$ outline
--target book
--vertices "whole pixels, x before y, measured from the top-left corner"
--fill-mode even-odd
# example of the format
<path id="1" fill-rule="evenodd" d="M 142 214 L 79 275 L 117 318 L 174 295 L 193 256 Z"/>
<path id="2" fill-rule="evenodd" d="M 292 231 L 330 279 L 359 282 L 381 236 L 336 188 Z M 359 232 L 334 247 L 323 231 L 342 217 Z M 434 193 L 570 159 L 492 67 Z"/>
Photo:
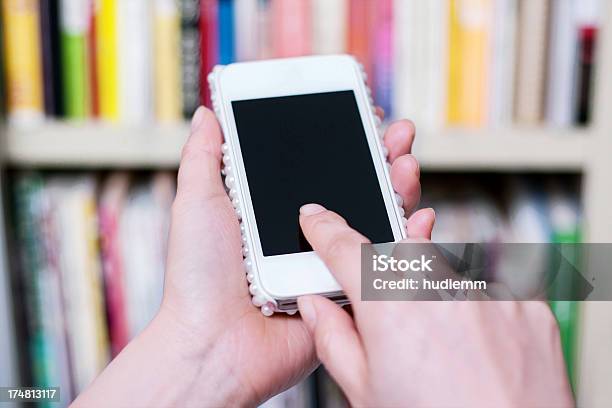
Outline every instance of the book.
<path id="1" fill-rule="evenodd" d="M 90 115 L 90 108 L 88 54 L 88 35 L 91 9 L 88 0 L 61 0 L 60 5 L 61 58 L 62 66 L 62 76 L 64 107 L 65 116 L 70 119 L 84 119 Z"/>
<path id="2" fill-rule="evenodd" d="M 593 73 L 600 18 L 601 4 L 600 0 L 586 0 L 576 3 L 576 13 L 577 47 L 575 93 L 575 109 L 574 120 L 576 124 L 585 125 L 589 123 L 591 118 L 591 106 Z"/>
<path id="3" fill-rule="evenodd" d="M 219 44 L 218 48 L 219 52 L 218 58 L 219 64 L 226 65 L 235 61 L 234 36 L 234 0 L 218 0 L 218 22 L 219 36 L 218 34 Z"/>
<path id="4" fill-rule="evenodd" d="M 99 113 L 100 118 L 112 122 L 116 122 L 119 118 L 119 108 L 118 59 L 117 14 L 118 0 L 97 0 L 95 12 L 95 33 L 96 45 L 95 49 L 98 75 L 97 86 Z"/>
<path id="5" fill-rule="evenodd" d="M 476 127 L 484 124 L 488 115 L 489 96 L 488 83 L 489 85 L 490 36 L 492 21 L 492 2 L 485 0 L 451 0 L 450 27 L 450 35 L 448 110 L 448 124 L 453 125 Z"/>
<path id="6" fill-rule="evenodd" d="M 518 48 L 516 70 L 516 79 L 514 109 L 514 117 L 516 122 L 523 124 L 538 124 L 543 120 L 545 95 L 546 49 L 548 38 L 548 24 L 549 0 L 519 0 L 518 15 Z"/>
<path id="7" fill-rule="evenodd" d="M 393 85 L 392 81 L 393 75 L 393 0 L 378 0 L 374 9 L 376 22 L 373 24 L 374 30 L 374 60 L 376 61 L 373 73 L 374 77 L 372 82 L 375 86 L 373 90 L 373 94 L 377 104 L 384 110 L 389 117 L 393 117 L 392 107 L 393 93 Z"/>
<path id="8" fill-rule="evenodd" d="M 201 70 L 200 65 L 201 61 L 200 32 L 200 0 L 181 0 L 180 4 L 181 18 L 181 68 L 182 96 L 183 116 L 190 119 L 199 105 L 200 106 L 200 98 Z"/>
<path id="9" fill-rule="evenodd" d="M 271 22 L 272 32 L 271 37 L 274 56 L 277 58 L 292 57 L 310 54 L 312 49 L 311 44 L 311 13 L 310 2 L 303 0 L 271 0 Z"/>
<path id="10" fill-rule="evenodd" d="M 182 118 L 182 106 L 180 53 L 180 14 L 176 3 L 172 0 L 154 0 L 154 72 L 155 106 L 156 118 L 161 122 L 176 122 Z"/>
<path id="11" fill-rule="evenodd" d="M 5 70 L 8 120 L 11 124 L 21 127 L 28 127 L 40 122 L 43 118 L 44 108 L 42 76 L 43 72 L 41 54 L 39 3 L 34 0 L 4 0 L 2 4 Z"/>
<path id="12" fill-rule="evenodd" d="M 491 33 L 491 48 L 489 64 L 490 64 L 490 80 L 488 101 L 490 106 L 486 120 L 487 124 L 494 128 L 511 126 L 513 119 L 513 107 L 516 51 L 517 7 L 517 0 L 493 0 L 493 21 Z"/>
<path id="13" fill-rule="evenodd" d="M 95 193 L 96 184 L 92 176 L 71 177 L 67 175 L 51 177 L 47 182 L 48 190 L 55 232 L 54 243 L 61 277 L 68 344 L 70 352 L 71 371 L 75 394 L 82 392 L 95 378 L 107 364 L 109 357 L 100 260 L 99 255 Z"/>
<path id="14" fill-rule="evenodd" d="M 207 80 L 209 74 L 218 62 L 218 49 L 219 45 L 218 34 L 219 36 L 217 15 L 218 16 L 217 0 L 200 0 L 200 52 L 201 60 L 200 83 L 200 94 L 201 102 L 210 108 L 211 107 L 210 92 Z"/>
<path id="15" fill-rule="evenodd" d="M 235 31 L 234 36 L 235 40 L 236 61 L 249 61 L 258 59 L 259 55 L 259 42 L 260 30 L 258 18 L 259 16 L 259 0 L 234 0 L 234 21 L 233 23 Z"/>
<path id="16" fill-rule="evenodd" d="M 272 21 L 271 12 L 271 0 L 258 0 L 257 7 L 256 21 L 257 27 L 257 51 L 259 59 L 266 59 L 273 58 L 274 54 L 273 53 L 271 37 L 273 33 L 271 21 Z"/>
<path id="17" fill-rule="evenodd" d="M 91 117 L 96 118 L 100 117 L 100 107 L 98 87 L 99 86 L 98 75 L 98 63 L 97 59 L 98 55 L 97 44 L 97 24 L 96 22 L 98 13 L 97 8 L 98 0 L 90 1 L 90 13 L 89 31 L 87 34 L 88 59 L 90 96 Z"/>
<path id="18" fill-rule="evenodd" d="M 313 0 L 312 5 L 312 52 L 316 54 L 341 54 L 346 52 L 347 47 L 349 0 Z"/>
<path id="19" fill-rule="evenodd" d="M 415 0 L 396 0 L 394 4 L 393 65 L 393 118 L 407 118 L 413 121 L 418 129 L 431 130 L 439 129 L 446 121 L 447 64 L 448 42 L 448 2 L 444 0 L 433 0 L 426 2 Z"/>
<path id="20" fill-rule="evenodd" d="M 546 95 L 546 119 L 549 124 L 555 127 L 568 127 L 574 122 L 574 104 L 575 98 L 574 94 L 576 79 L 576 59 L 578 46 L 576 29 L 575 0 L 559 0 L 551 3 L 550 39 L 548 53 L 548 64 L 547 71 L 548 79 Z"/>
<path id="21" fill-rule="evenodd" d="M 134 124 L 141 124 L 148 123 L 153 117 L 153 79 L 152 32 L 151 21 L 152 17 L 150 5 L 147 0 L 130 0 L 117 2 L 117 34 L 118 38 L 117 47 L 118 62 L 117 66 L 118 74 L 117 80 L 118 90 L 118 116 L 124 122 Z"/>
<path id="22" fill-rule="evenodd" d="M 358 62 L 362 64 L 366 73 L 367 79 L 370 87 L 375 86 L 372 82 L 374 66 L 374 61 L 372 55 L 372 47 L 371 40 L 373 8 L 376 4 L 367 0 L 351 0 L 349 4 L 349 20 L 348 25 L 349 29 L 348 38 L 348 53 L 354 56 Z"/>
<path id="23" fill-rule="evenodd" d="M 98 209 L 100 243 L 105 292 L 109 338 L 111 349 L 111 356 L 116 357 L 130 340 L 130 334 L 125 294 L 125 271 L 119 229 L 120 229 L 121 215 L 129 192 L 130 177 L 128 173 L 121 172 L 110 175 L 104 182 L 102 186 Z"/>
<path id="24" fill-rule="evenodd" d="M 47 116 L 58 117 L 63 115 L 63 108 L 64 104 L 63 99 L 62 73 L 61 66 L 59 1 L 51 0 L 40 0 L 40 22 L 43 70 L 44 97 L 45 113 Z"/>

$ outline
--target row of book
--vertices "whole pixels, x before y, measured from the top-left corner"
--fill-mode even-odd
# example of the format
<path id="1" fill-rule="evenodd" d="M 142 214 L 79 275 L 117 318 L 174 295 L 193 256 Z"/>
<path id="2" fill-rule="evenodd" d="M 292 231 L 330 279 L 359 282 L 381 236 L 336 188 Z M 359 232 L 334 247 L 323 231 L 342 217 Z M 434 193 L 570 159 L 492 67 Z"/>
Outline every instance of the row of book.
<path id="1" fill-rule="evenodd" d="M 47 174 L 20 170 L 11 177 L 12 210 L 10 218 L 13 231 L 11 248 L 17 319 L 23 326 L 19 328 L 24 383 L 41 386 L 61 386 L 64 405 L 87 386 L 105 366 L 154 316 L 161 302 L 169 215 L 175 189 L 174 175 L 169 173 L 143 174 L 114 173 L 108 174 Z M 474 185 L 473 177 L 438 180 L 434 174 L 423 179 L 426 187 L 422 205 L 436 208 L 437 221 L 433 237 L 434 242 L 580 242 L 581 217 L 574 180 L 553 178 L 533 179 L 511 178 L 500 184 L 497 176 Z M 294 406 L 314 406 L 314 401 L 327 406 L 346 406 L 343 395 L 323 371 L 313 378 L 268 402 L 267 407 Z M 570 374 L 574 374 L 577 307 L 575 302 L 551 302 L 562 331 L 565 352 Z M 305 399 L 311 402 L 305 405 L 294 403 Z M 508 204 L 503 207 L 499 205 L 500 200 Z"/>
<path id="2" fill-rule="evenodd" d="M 102 179 L 93 175 L 63 174 L 44 176 L 39 173 L 27 172 L 17 174 L 12 182 L 13 202 L 14 254 L 18 256 L 13 261 L 15 283 L 18 290 L 16 310 L 23 314 L 16 322 L 27 322 L 19 330 L 18 343 L 22 345 L 21 355 L 27 358 L 22 366 L 25 378 L 23 384 L 61 388 L 62 407 L 86 387 L 127 342 L 143 329 L 158 310 L 162 296 L 169 212 L 175 189 L 173 175 L 162 173 L 147 177 L 131 176 L 125 173 L 112 174 Z"/>
<path id="3" fill-rule="evenodd" d="M 422 129 L 436 129 L 444 126 L 493 127 L 519 123 L 564 126 L 587 123 L 591 115 L 592 76 L 602 1 L 596 0 L 156 0 L 6 0 L 2 2 L 8 116 L 17 124 L 30 124 L 41 120 L 45 115 L 73 119 L 97 118 L 113 122 L 172 122 L 190 116 L 198 105 L 209 103 L 206 75 L 215 64 L 270 58 L 317 54 L 350 53 L 365 65 L 376 102 L 387 112 L 388 117 L 409 117 Z"/>

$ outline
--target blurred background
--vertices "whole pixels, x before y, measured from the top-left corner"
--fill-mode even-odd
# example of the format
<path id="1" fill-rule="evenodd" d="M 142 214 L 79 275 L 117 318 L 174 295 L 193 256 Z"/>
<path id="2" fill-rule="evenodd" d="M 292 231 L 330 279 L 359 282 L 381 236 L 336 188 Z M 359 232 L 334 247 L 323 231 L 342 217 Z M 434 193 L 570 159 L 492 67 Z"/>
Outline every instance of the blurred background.
<path id="1" fill-rule="evenodd" d="M 96 375 L 151 319 L 160 303 L 167 231 L 180 150 L 188 134 L 188 120 L 199 104 L 210 104 L 206 76 L 215 64 L 314 54 L 351 53 L 364 65 L 376 104 L 385 110 L 387 119 L 410 118 L 416 123 L 417 141 L 413 152 L 421 163 L 423 194 L 422 205 L 436 208 L 435 242 L 612 242 L 612 159 L 612 26 L 612 6 L 604 0 L 9 0 L 1 0 L 0 81 L 2 121 L 0 125 L 1 200 L 0 243 L 0 385 L 61 386 L 63 406 L 88 385 Z M 579 302 L 551 302 L 560 325 L 567 368 L 580 406 L 612 407 L 612 304 Z M 346 407 L 344 397 L 322 368 L 307 380 L 265 404 L 269 407 Z"/>

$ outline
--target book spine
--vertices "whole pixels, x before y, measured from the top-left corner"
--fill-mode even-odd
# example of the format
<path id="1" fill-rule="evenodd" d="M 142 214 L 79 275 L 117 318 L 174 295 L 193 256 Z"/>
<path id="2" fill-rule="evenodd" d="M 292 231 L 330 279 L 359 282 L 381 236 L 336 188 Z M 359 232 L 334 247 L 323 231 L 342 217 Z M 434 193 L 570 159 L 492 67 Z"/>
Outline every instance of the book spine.
<path id="1" fill-rule="evenodd" d="M 218 7 L 217 0 L 200 0 L 200 52 L 201 60 L 200 83 L 200 102 L 208 107 L 212 107 L 210 96 L 210 91 L 206 81 L 209 73 L 218 62 Z"/>
<path id="2" fill-rule="evenodd" d="M 546 47 L 548 39 L 548 20 L 549 0 L 520 0 L 519 7 L 517 78 L 514 112 L 515 119 L 518 123 L 529 124 L 538 124 L 543 120 L 546 61 Z"/>
<path id="3" fill-rule="evenodd" d="M 3 0 L 2 5 L 5 50 L 7 105 L 9 121 L 18 126 L 27 126 L 40 121 L 43 117 L 44 110 L 40 34 L 39 2 L 35 0 Z"/>
<path id="4" fill-rule="evenodd" d="M 272 12 L 272 39 L 274 56 L 282 58 L 306 55 L 311 53 L 311 12 L 310 3 L 304 0 L 272 0 L 271 6 Z"/>
<path id="5" fill-rule="evenodd" d="M 131 0 L 118 3 L 117 15 L 118 49 L 119 116 L 123 122 L 138 124 L 146 123 L 152 116 L 152 93 L 151 46 L 150 11 L 147 0 Z"/>
<path id="6" fill-rule="evenodd" d="M 201 81 L 200 74 L 201 70 L 200 65 L 201 60 L 200 33 L 199 23 L 200 17 L 200 0 L 181 0 L 181 63 L 182 73 L 181 77 L 182 81 L 183 115 L 186 118 L 190 118 L 200 104 L 200 85 Z"/>
<path id="7" fill-rule="evenodd" d="M 119 120 L 117 49 L 117 0 L 99 0 L 97 11 L 95 27 L 96 29 L 96 41 L 98 85 L 97 86 L 99 101 L 100 118 L 113 122 Z"/>
<path id="8" fill-rule="evenodd" d="M 598 36 L 603 5 L 601 0 L 583 0 L 575 4 L 575 31 L 577 39 L 576 72 L 574 98 L 574 123 L 581 125 L 586 125 L 590 122 L 591 116 L 592 82 Z"/>
<path id="9" fill-rule="evenodd" d="M 61 46 L 64 102 L 65 117 L 72 119 L 85 119 L 89 114 L 89 97 L 88 93 L 89 83 L 89 77 L 87 63 L 87 37 L 90 7 L 87 0 L 61 0 L 60 6 L 61 14 Z"/>
<path id="10" fill-rule="evenodd" d="M 234 21 L 234 4 L 233 0 L 218 0 L 218 25 L 219 33 L 218 37 L 219 41 L 219 63 L 225 65 L 229 64 L 235 61 Z"/>
<path id="11" fill-rule="evenodd" d="M 271 0 L 257 0 L 257 11 L 256 15 L 257 33 L 257 58 L 263 59 L 273 58 L 272 40 L 271 42 L 272 30 L 271 23 L 272 19 L 271 4 Z"/>
<path id="12" fill-rule="evenodd" d="M 459 19 L 459 13 L 457 0 L 450 0 L 449 15 L 449 25 L 448 38 L 449 44 L 448 67 L 448 75 L 447 106 L 446 110 L 447 114 L 447 123 L 451 125 L 457 124 L 461 122 L 461 92 L 462 70 L 461 58 L 462 52 L 461 29 Z"/>
<path id="13" fill-rule="evenodd" d="M 576 72 L 576 52 L 578 47 L 575 26 L 573 4 L 573 0 L 559 0 L 551 3 L 551 14 L 550 37 L 548 56 L 548 65 L 547 69 L 548 77 L 546 107 L 546 119 L 549 124 L 558 127 L 566 127 L 571 125 L 573 121 L 573 107 Z"/>
<path id="14" fill-rule="evenodd" d="M 493 127 L 509 126 L 512 122 L 514 90 L 514 72 L 516 48 L 517 0 L 494 0 L 493 25 L 491 43 L 490 64 L 491 70 L 489 92 L 490 107 L 487 120 L 488 124 Z"/>
<path id="15" fill-rule="evenodd" d="M 348 52 L 354 56 L 364 67 L 369 82 L 373 77 L 373 70 L 374 62 L 371 54 L 370 33 L 371 35 L 370 18 L 375 3 L 367 0 L 351 0 L 349 7 L 349 23 L 348 46 Z M 370 86 L 374 85 L 370 83 Z"/>
<path id="16" fill-rule="evenodd" d="M 346 52 L 347 46 L 347 38 L 348 30 L 347 26 L 348 20 L 348 10 L 349 4 L 348 0 L 313 0 L 312 33 L 312 51 L 316 54 L 341 54 Z"/>
<path id="17" fill-rule="evenodd" d="M 489 42 L 488 38 L 491 22 L 491 2 L 486 0 L 472 0 L 466 1 L 452 0 L 453 4 L 452 21 L 452 46 L 457 45 L 457 51 L 451 50 L 451 70 L 457 70 L 452 74 L 453 86 L 451 94 L 449 123 L 457 125 L 476 127 L 484 124 L 488 102 L 488 92 L 487 88 L 489 72 Z"/>
<path id="18" fill-rule="evenodd" d="M 172 122 L 179 121 L 182 117 L 181 73 L 180 60 L 180 16 L 176 3 L 172 0 L 156 0 L 154 10 L 154 59 L 155 73 L 154 77 L 155 95 L 155 110 L 157 119 L 162 122 Z"/>
<path id="19" fill-rule="evenodd" d="M 249 61 L 257 59 L 259 54 L 258 43 L 258 39 L 260 34 L 258 20 L 258 0 L 235 0 L 234 13 L 235 43 L 236 61 Z"/>
<path id="20" fill-rule="evenodd" d="M 97 28 L 96 17 L 98 13 L 97 8 L 98 0 L 93 0 L 90 4 L 90 19 L 89 30 L 87 34 L 88 64 L 88 69 L 90 92 L 90 100 L 91 116 L 97 119 L 100 115 L 99 93 L 98 88 L 99 84 L 98 77 L 98 63 L 97 58 L 98 54 L 97 47 Z"/>
<path id="21" fill-rule="evenodd" d="M 387 117 L 393 117 L 392 109 L 393 85 L 392 81 L 393 73 L 393 0 L 379 0 L 376 4 L 375 13 L 376 17 L 374 37 L 375 45 L 375 60 L 373 84 L 375 85 L 374 92 L 374 97 L 376 102 L 386 113 Z"/>
<path id="22" fill-rule="evenodd" d="M 61 72 L 61 65 L 58 57 L 60 54 L 60 44 L 59 11 L 58 2 L 53 0 L 40 0 L 41 33 L 44 93 L 44 97 L 45 113 L 49 116 L 60 117 L 63 113 L 63 100 Z"/>

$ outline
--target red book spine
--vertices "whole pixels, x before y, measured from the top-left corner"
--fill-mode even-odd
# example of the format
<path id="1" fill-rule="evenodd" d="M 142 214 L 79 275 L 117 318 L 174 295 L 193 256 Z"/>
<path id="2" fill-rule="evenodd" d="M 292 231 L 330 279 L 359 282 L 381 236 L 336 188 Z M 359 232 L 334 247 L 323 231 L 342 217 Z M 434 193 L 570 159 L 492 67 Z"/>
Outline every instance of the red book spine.
<path id="1" fill-rule="evenodd" d="M 200 78 L 201 84 L 200 89 L 201 103 L 211 108 L 210 92 L 207 80 L 207 76 L 218 61 L 218 28 L 217 23 L 218 7 L 217 0 L 201 0 L 200 7 L 201 7 L 200 20 L 200 52 L 201 56 L 200 73 Z"/>
<path id="2" fill-rule="evenodd" d="M 95 1 L 91 5 L 92 9 L 90 15 L 90 26 L 87 40 L 88 42 L 88 59 L 89 79 L 90 93 L 91 115 L 95 118 L 99 117 L 99 102 L 98 91 L 97 68 L 96 32 L 96 18 Z"/>
<path id="3" fill-rule="evenodd" d="M 351 0 L 349 7 L 349 22 L 348 45 L 348 50 L 364 67 L 370 83 L 373 77 L 373 63 L 371 55 L 371 47 L 370 40 L 372 37 L 372 21 L 376 15 L 376 3 L 368 0 Z"/>

